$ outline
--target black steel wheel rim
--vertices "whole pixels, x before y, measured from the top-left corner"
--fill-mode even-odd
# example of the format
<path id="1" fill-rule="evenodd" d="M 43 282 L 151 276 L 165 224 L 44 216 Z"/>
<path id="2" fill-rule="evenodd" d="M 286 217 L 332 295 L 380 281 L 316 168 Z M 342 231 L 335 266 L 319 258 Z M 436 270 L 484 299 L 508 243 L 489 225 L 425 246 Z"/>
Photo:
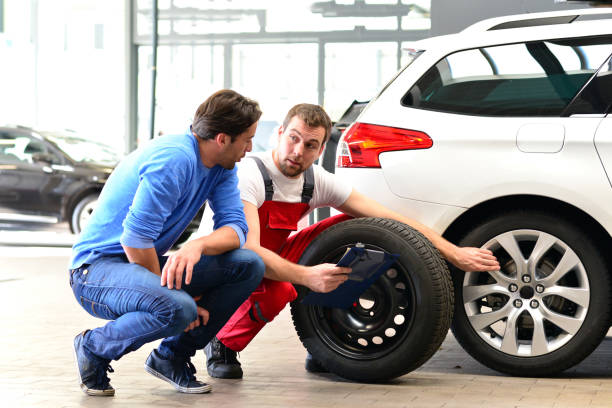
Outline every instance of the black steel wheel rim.
<path id="1" fill-rule="evenodd" d="M 317 335 L 326 346 L 345 357 L 360 360 L 374 360 L 390 353 L 403 342 L 411 330 L 416 314 L 414 286 L 408 272 L 403 266 L 396 262 L 375 281 L 359 298 L 350 309 L 331 308 L 319 306 L 308 306 L 308 314 Z M 352 244 L 333 249 L 321 262 L 336 263 Z M 368 244 L 366 248 L 384 251 L 382 248 Z"/>

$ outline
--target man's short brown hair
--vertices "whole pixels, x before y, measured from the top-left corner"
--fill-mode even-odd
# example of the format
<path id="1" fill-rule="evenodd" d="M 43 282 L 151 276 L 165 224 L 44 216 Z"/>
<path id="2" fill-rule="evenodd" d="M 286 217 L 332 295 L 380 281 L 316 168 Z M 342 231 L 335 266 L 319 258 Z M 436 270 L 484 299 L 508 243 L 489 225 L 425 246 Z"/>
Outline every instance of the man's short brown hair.
<path id="1" fill-rule="evenodd" d="M 230 136 L 232 143 L 237 136 L 244 132 L 254 123 L 258 121 L 262 113 L 257 102 L 243 96 L 232 90 L 225 89 L 216 92 L 207 98 L 198 108 L 195 114 L 192 125 L 192 131 L 200 138 L 204 140 L 210 140 L 220 133 L 224 133 Z"/>
<path id="2" fill-rule="evenodd" d="M 296 116 L 305 122 L 307 126 L 312 128 L 321 127 L 325 128 L 325 136 L 323 141 L 323 145 L 328 140 L 331 132 L 332 123 L 330 118 L 321 106 L 312 104 L 302 103 L 304 104 L 299 104 L 292 107 L 287 114 L 283 122 L 283 128 L 286 129 L 289 123 L 294 116 Z"/>

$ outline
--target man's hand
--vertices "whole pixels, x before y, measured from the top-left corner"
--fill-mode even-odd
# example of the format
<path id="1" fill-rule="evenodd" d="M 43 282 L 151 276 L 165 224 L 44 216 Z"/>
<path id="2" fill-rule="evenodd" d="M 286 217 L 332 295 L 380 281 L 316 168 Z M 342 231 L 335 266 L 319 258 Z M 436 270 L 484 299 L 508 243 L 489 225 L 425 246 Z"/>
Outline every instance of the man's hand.
<path id="1" fill-rule="evenodd" d="M 351 271 L 351 268 L 343 267 L 339 267 L 333 264 L 327 263 L 308 267 L 305 279 L 305 286 L 316 292 L 324 293 L 329 292 L 337 288 L 342 283 L 348 279 L 348 275 Z"/>
<path id="2" fill-rule="evenodd" d="M 201 242 L 195 241 L 190 241 L 185 244 L 176 252 L 169 257 L 162 271 L 161 278 L 161 286 L 167 286 L 170 290 L 175 286 L 177 290 L 181 289 L 183 274 L 185 274 L 185 283 L 186 285 L 190 284 L 194 266 L 200 259 L 203 252 Z"/>
<path id="3" fill-rule="evenodd" d="M 467 272 L 480 271 L 496 271 L 500 269 L 500 266 L 496 258 L 490 250 L 472 247 L 456 247 L 451 260 L 449 259 L 455 266 L 462 270 Z"/>
<path id="4" fill-rule="evenodd" d="M 209 312 L 205 309 L 199 306 L 197 306 L 197 317 L 195 321 L 191 323 L 190 324 L 184 331 L 186 332 L 191 330 L 201 325 L 206 325 L 209 319 Z"/>

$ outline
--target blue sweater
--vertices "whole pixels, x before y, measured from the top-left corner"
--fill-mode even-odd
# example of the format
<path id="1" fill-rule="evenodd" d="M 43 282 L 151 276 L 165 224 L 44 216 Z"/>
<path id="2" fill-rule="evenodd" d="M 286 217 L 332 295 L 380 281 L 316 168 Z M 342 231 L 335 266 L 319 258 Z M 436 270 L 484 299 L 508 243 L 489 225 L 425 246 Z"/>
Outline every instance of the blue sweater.
<path id="1" fill-rule="evenodd" d="M 103 189 L 96 208 L 73 248 L 71 269 L 88 264 L 105 255 L 124 254 L 123 245 L 135 248 L 155 248 L 158 255 L 163 255 L 180 236 L 206 200 L 214 212 L 214 228 L 229 226 L 235 230 L 242 246 L 248 230 L 237 185 L 236 169 L 228 170 L 218 165 L 208 168 L 201 162 L 197 139 L 190 132 L 182 135 L 169 135 L 158 138 L 124 158 L 110 176 Z"/>

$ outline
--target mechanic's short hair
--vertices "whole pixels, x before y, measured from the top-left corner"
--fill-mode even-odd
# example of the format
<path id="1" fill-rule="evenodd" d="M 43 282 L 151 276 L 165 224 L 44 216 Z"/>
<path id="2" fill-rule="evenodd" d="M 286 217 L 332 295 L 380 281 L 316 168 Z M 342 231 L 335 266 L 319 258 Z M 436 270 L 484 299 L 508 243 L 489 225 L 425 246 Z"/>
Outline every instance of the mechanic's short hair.
<path id="1" fill-rule="evenodd" d="M 205 100 L 198 108 L 194 116 L 192 127 L 192 131 L 200 138 L 204 140 L 209 140 L 214 139 L 217 134 L 224 133 L 230 136 L 233 143 L 237 136 L 244 132 L 254 123 L 258 121 L 262 113 L 257 102 L 241 95 L 233 90 L 224 89 L 214 93 Z"/>
<path id="2" fill-rule="evenodd" d="M 323 142 L 324 145 L 329 138 L 331 132 L 332 122 L 328 115 L 321 106 L 318 105 L 302 103 L 292 107 L 287 114 L 283 122 L 283 128 L 286 129 L 289 123 L 294 116 L 296 116 L 303 120 L 307 126 L 312 128 L 321 127 L 325 128 L 325 136 Z"/>

